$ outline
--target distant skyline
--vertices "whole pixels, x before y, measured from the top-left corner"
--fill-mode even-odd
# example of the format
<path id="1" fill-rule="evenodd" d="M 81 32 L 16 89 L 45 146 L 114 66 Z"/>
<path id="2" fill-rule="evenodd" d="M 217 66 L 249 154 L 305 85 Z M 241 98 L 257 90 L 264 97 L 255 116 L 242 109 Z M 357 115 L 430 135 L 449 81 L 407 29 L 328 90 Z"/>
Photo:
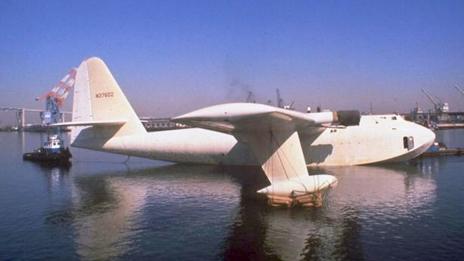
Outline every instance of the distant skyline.
<path id="1" fill-rule="evenodd" d="M 306 106 L 334 109 L 356 109 L 368 113 L 371 102 L 375 113 L 407 112 L 418 103 L 425 111 L 433 107 L 421 92 L 421 87 L 449 103 L 452 111 L 464 110 L 464 96 L 454 88 L 455 83 L 464 88 L 464 1 L 42 1 L 2 0 L 0 4 L 0 106 L 19 106 L 42 108 L 43 104 L 33 99 L 46 92 L 73 67 L 77 67 L 83 59 L 93 56 L 101 57 L 105 61 L 139 116 L 165 117 L 178 115 L 199 108 L 219 103 L 244 101 L 251 90 L 259 103 L 275 102 L 275 89 L 279 88 L 287 104 L 294 101 L 297 110 L 305 110 Z M 69 110 L 72 100 L 68 99 L 66 106 Z M 0 111 L 0 118 L 9 117 Z"/>

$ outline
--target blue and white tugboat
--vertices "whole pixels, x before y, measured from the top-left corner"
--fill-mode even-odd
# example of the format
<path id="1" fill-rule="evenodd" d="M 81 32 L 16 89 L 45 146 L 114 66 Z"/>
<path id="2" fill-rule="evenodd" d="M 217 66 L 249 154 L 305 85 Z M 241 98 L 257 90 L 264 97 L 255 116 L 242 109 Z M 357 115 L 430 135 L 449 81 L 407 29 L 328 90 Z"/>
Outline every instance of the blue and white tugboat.
<path id="1" fill-rule="evenodd" d="M 64 146 L 63 140 L 57 135 L 49 135 L 47 141 L 44 142 L 43 146 L 37 149 L 32 152 L 26 153 L 23 154 L 23 159 L 26 160 L 48 163 L 69 164 L 72 156 L 68 148 Z"/>

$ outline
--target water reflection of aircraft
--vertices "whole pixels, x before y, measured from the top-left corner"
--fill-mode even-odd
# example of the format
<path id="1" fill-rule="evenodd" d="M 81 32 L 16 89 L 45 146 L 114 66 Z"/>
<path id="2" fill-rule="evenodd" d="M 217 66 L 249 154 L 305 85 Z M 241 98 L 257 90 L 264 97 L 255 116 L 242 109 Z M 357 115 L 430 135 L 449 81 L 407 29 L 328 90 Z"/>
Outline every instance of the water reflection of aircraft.
<path id="1" fill-rule="evenodd" d="M 363 252 L 361 239 L 365 221 L 373 217 L 401 217 L 413 215 L 420 208 L 435 201 L 435 182 L 420 172 L 421 167 L 382 167 L 360 166 L 324 169 L 344 182 L 326 198 L 328 205 L 318 209 L 276 209 L 267 207 L 255 193 L 256 188 L 268 182 L 258 174 L 260 170 L 256 168 L 226 168 L 226 174 L 215 166 L 183 165 L 172 165 L 163 167 L 138 170 L 118 170 L 109 172 L 89 173 L 84 169 L 85 175 L 73 175 L 73 202 L 62 218 L 57 212 L 51 213 L 53 222 L 65 221 L 71 224 L 74 231 L 77 253 L 82 259 L 102 259 L 131 257 L 132 241 L 139 252 L 142 242 L 146 242 L 145 257 L 172 258 L 173 253 L 187 255 L 200 248 L 205 255 L 204 259 L 213 259 L 220 256 L 228 260 L 236 260 L 242 257 L 255 260 L 272 259 L 294 260 L 308 258 L 362 260 Z M 377 182 L 383 182 L 378 191 L 358 189 Z"/>
<path id="2" fill-rule="evenodd" d="M 72 130 L 72 146 L 115 153 L 179 162 L 189 163 L 261 166 L 271 184 L 258 192 L 268 195 L 272 201 L 285 204 L 313 204 L 311 195 L 332 186 L 336 181 L 335 177 L 328 175 L 308 175 L 307 165 L 353 165 L 406 160 L 416 157 L 426 150 L 435 139 L 434 133 L 428 129 L 394 115 L 372 116 L 362 116 L 356 111 L 348 111 L 305 113 L 260 104 L 238 103 L 216 105 L 188 113 L 174 118 L 176 122 L 186 124 L 195 128 L 147 133 L 143 126 L 104 62 L 98 58 L 91 58 L 82 62 L 77 71 L 74 90 L 73 113 L 73 121 L 56 125 L 80 127 Z"/>
<path id="3" fill-rule="evenodd" d="M 429 178 L 428 174 L 420 171 L 417 167 L 406 165 L 391 165 L 389 166 L 354 166 L 341 168 L 327 169 L 328 173 L 334 173 L 343 183 L 331 196 L 332 200 L 337 204 L 343 204 L 363 208 L 367 211 L 372 208 L 376 209 L 382 206 L 384 214 L 390 213 L 397 215 L 410 213 L 415 208 L 420 207 L 434 200 L 436 186 L 434 180 Z"/>
<path id="4" fill-rule="evenodd" d="M 403 165 L 399 166 L 360 166 L 329 168 L 324 170 L 340 179 L 339 187 L 328 195 L 326 207 L 311 210 L 301 209 L 270 209 L 256 204 L 242 193 L 241 208 L 225 247 L 224 256 L 225 260 L 233 260 L 237 258 L 252 256 L 258 259 L 297 260 L 308 259 L 313 260 L 362 260 L 365 256 L 362 239 L 362 235 L 366 228 L 367 224 L 373 220 L 410 218 L 435 201 L 436 195 L 436 185 L 426 172 L 424 176 L 420 167 Z M 247 240 L 250 236 L 254 240 Z"/>
<path id="5" fill-rule="evenodd" d="M 81 258 L 94 260 L 107 259 L 126 256 L 130 251 L 131 247 L 130 243 L 140 239 L 144 233 L 150 235 L 150 247 L 145 254 L 152 257 L 167 258 L 179 248 L 205 249 L 204 242 L 216 236 L 215 242 L 222 242 L 222 231 L 218 232 L 206 233 L 217 223 L 230 223 L 232 218 L 239 199 L 239 186 L 215 167 L 209 166 L 202 166 L 172 165 L 163 167 L 145 169 L 141 170 L 104 173 L 75 177 L 74 182 L 72 224 L 75 229 L 77 252 Z M 192 229 L 198 233 L 186 233 L 186 229 L 193 224 L 196 224 Z M 211 253 L 217 250 L 215 245 L 211 244 Z M 224 216 L 224 220 L 218 219 L 218 215 Z M 204 237 L 199 240 L 200 233 L 204 233 Z"/>

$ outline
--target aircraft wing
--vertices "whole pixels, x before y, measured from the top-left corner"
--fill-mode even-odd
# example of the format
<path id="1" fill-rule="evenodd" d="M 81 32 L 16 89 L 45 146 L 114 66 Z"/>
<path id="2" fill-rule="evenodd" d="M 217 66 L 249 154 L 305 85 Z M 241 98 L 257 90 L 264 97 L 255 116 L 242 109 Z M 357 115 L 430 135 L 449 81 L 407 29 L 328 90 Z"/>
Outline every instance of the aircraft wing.
<path id="1" fill-rule="evenodd" d="M 209 129 L 234 135 L 240 141 L 249 145 L 271 184 L 271 185 L 257 192 L 266 194 L 272 200 L 289 205 L 300 203 L 296 197 L 318 192 L 336 183 L 336 178 L 329 175 L 319 175 L 309 176 L 307 171 L 306 164 L 297 129 L 314 126 L 321 126 L 325 124 L 338 123 L 342 120 L 345 123 L 354 124 L 359 123 L 359 112 L 357 121 L 354 114 L 329 112 L 313 113 L 302 113 L 260 104 L 240 103 L 233 104 L 224 104 L 205 108 L 182 115 L 173 119 L 174 121 L 197 127 Z"/>
<path id="2" fill-rule="evenodd" d="M 324 112 L 314 113 L 305 113 L 283 109 L 271 106 L 261 104 L 245 103 L 232 103 L 213 106 L 194 111 L 180 116 L 173 119 L 175 121 L 190 125 L 190 126 L 199 127 L 232 134 L 238 131 L 254 131 L 262 129 L 269 129 L 269 125 L 276 123 L 294 126 L 295 129 L 302 129 L 306 127 L 315 127 L 335 123 L 346 126 L 359 124 L 360 116 L 359 112 L 355 111 Z"/>

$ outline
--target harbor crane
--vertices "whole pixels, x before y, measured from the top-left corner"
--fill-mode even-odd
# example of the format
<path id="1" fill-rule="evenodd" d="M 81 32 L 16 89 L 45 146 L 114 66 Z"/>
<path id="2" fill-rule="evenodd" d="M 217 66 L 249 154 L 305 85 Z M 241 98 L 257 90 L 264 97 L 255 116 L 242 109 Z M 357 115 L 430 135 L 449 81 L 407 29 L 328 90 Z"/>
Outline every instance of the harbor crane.
<path id="1" fill-rule="evenodd" d="M 255 97 L 253 92 L 252 91 L 248 91 L 248 95 L 246 101 L 248 103 L 256 103 Z"/>
<path id="2" fill-rule="evenodd" d="M 277 106 L 278 108 L 282 108 L 286 109 L 293 110 L 294 101 L 290 102 L 292 103 L 288 105 L 284 105 L 284 101 L 282 97 L 281 96 L 279 88 L 277 88 L 276 91 L 276 96 Z"/>
<path id="3" fill-rule="evenodd" d="M 17 128 L 18 130 L 22 130 L 26 129 L 27 125 L 26 114 L 29 112 L 39 112 L 42 122 L 42 126 L 46 126 L 52 124 L 57 123 L 64 120 L 64 114 L 69 114 L 71 112 L 59 111 L 68 95 L 71 88 L 73 87 L 75 79 L 76 71 L 75 69 L 71 69 L 67 75 L 59 82 L 48 92 L 43 95 L 36 98 L 37 101 L 45 99 L 46 103 L 45 109 L 35 109 L 20 107 L 14 107 L 10 106 L 0 107 L 0 111 L 11 112 L 16 112 Z"/>
<path id="4" fill-rule="evenodd" d="M 45 99 L 45 111 L 41 115 L 42 121 L 42 125 L 48 125 L 58 123 L 63 114 L 60 112 L 60 108 L 63 106 L 64 102 L 68 95 L 70 90 L 74 85 L 76 73 L 76 69 L 72 68 L 52 89 L 41 96 L 36 97 L 36 101 L 39 101 Z"/>
<path id="5" fill-rule="evenodd" d="M 449 112 L 449 107 L 448 103 L 444 102 L 443 102 L 438 98 L 433 98 L 428 92 L 423 89 L 421 89 L 424 94 L 434 106 L 434 112 L 438 114 L 445 113 Z"/>

